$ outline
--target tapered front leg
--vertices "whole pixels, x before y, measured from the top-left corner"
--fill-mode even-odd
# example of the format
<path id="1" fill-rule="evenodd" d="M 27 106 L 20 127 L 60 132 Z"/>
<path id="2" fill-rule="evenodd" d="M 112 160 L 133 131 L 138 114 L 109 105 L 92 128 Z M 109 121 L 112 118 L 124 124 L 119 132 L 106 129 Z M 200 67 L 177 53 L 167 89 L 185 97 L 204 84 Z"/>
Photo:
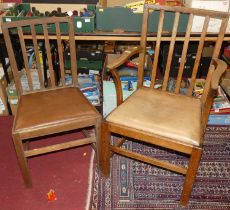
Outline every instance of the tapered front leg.
<path id="1" fill-rule="evenodd" d="M 27 159 L 24 154 L 24 149 L 22 141 L 19 136 L 18 134 L 14 134 L 12 135 L 15 148 L 18 160 L 18 161 L 21 171 L 26 187 L 32 187 L 32 181 L 28 166 Z"/>
<path id="2" fill-rule="evenodd" d="M 180 201 L 180 204 L 184 206 L 188 203 L 192 189 L 196 176 L 197 171 L 199 166 L 202 152 L 202 149 L 198 148 L 193 148 L 191 156 L 189 161 L 187 173 L 185 179 L 182 193 Z"/>
<path id="3" fill-rule="evenodd" d="M 94 147 L 96 153 L 96 157 L 97 163 L 100 167 L 101 151 L 100 153 L 101 149 L 101 128 L 102 120 L 101 118 L 97 120 L 95 125 L 95 129 L 96 145 L 95 143 Z"/>
<path id="4" fill-rule="evenodd" d="M 110 172 L 110 148 L 111 134 L 108 128 L 108 124 L 106 122 L 102 122 L 101 133 L 100 150 L 100 169 L 102 173 L 102 175 L 108 177 Z"/>

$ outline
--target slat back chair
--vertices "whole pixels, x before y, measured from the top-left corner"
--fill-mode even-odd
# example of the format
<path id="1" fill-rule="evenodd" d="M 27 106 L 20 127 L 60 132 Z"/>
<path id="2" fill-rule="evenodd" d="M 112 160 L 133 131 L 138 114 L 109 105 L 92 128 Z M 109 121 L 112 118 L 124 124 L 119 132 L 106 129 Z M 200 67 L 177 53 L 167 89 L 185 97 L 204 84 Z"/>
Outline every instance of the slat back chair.
<path id="1" fill-rule="evenodd" d="M 102 150 L 103 156 L 101 160 L 102 173 L 106 176 L 109 174 L 109 159 L 112 153 L 128 157 L 172 171 L 185 175 L 185 178 L 180 203 L 185 206 L 188 203 L 199 164 L 203 148 L 203 141 L 209 114 L 213 99 L 216 93 L 221 76 L 227 68 L 226 63 L 218 59 L 229 16 L 228 13 L 180 7 L 172 7 L 146 4 L 144 8 L 141 37 L 140 46 L 135 47 L 128 49 L 122 54 L 120 58 L 107 66 L 113 77 L 117 94 L 117 107 L 105 118 L 102 128 Z M 211 17 L 220 20 L 221 24 L 217 36 L 212 56 L 212 60 L 207 75 L 205 85 L 201 98 L 194 97 L 194 87 L 198 73 L 198 69 L 205 41 L 208 41 L 208 28 Z M 128 139 L 153 146 L 155 145 L 189 155 L 188 167 L 182 166 L 145 156 L 123 148 L 122 145 Z M 199 42 L 192 73 L 189 81 L 189 86 L 185 95 L 180 92 L 188 47 L 194 39 L 191 32 L 194 16 L 199 16 L 204 17 L 203 29 L 199 35 Z M 133 56 L 139 53 L 139 57 L 137 90 L 123 102 L 122 87 L 119 74 L 117 68 Z M 150 12 L 159 14 L 158 18 L 155 18 L 152 23 L 158 19 L 157 32 L 155 38 L 155 44 L 151 77 L 151 84 L 147 87 L 144 83 L 144 71 L 147 41 L 151 38 L 151 34 L 148 34 L 148 25 Z M 180 65 L 173 90 L 169 90 L 170 71 L 175 44 L 179 41 L 183 43 Z M 163 76 L 161 88 L 155 89 L 157 71 L 159 64 L 160 50 L 165 40 L 170 40 L 169 49 Z M 167 12 L 173 14 L 174 19 L 170 19 L 172 22 L 172 30 L 166 34 L 164 30 L 164 18 Z M 188 18 L 186 30 L 184 34 L 178 32 L 179 20 L 183 14 L 187 14 Z M 114 145 L 110 140 L 112 133 L 123 136 Z"/>
<path id="2" fill-rule="evenodd" d="M 78 84 L 76 54 L 73 17 L 51 17 L 49 18 L 43 18 L 3 23 L 2 27 L 9 58 L 10 64 L 12 68 L 17 93 L 19 98 L 12 131 L 13 140 L 23 178 L 26 186 L 31 188 L 32 180 L 29 171 L 27 160 L 29 157 L 51 152 L 88 144 L 97 144 L 99 137 L 101 116 L 79 89 Z M 77 129 L 82 130 L 84 134 L 81 139 L 73 140 L 38 148 L 31 149 L 27 146 L 30 139 L 47 135 L 75 130 Z M 52 58 L 52 48 L 51 44 L 56 42 L 60 78 L 58 78 L 54 70 Z M 27 41 L 25 39 L 28 34 L 32 35 L 32 40 L 29 46 L 34 50 L 34 57 L 35 69 L 31 69 L 31 61 L 28 55 Z M 21 70 L 15 55 L 16 50 L 21 50 L 23 65 Z M 66 69 L 66 52 L 70 57 L 71 69 Z M 95 135 L 89 135 L 84 128 L 92 127 L 95 131 Z M 69 45 L 69 51 L 65 52 L 64 41 Z M 19 39 L 19 49 L 12 43 Z M 45 47 L 42 51 L 40 47 L 40 42 L 45 43 Z M 45 84 L 45 76 L 46 72 L 48 76 L 48 85 Z M 54 40 L 49 40 L 52 34 Z M 71 78 L 67 83 L 66 78 Z"/>
<path id="3" fill-rule="evenodd" d="M 43 66 L 41 62 L 40 53 L 41 49 L 40 48 L 39 42 L 43 41 L 45 44 L 45 52 L 47 59 L 48 66 L 48 70 L 50 77 L 50 81 L 49 88 L 57 88 L 64 87 L 68 85 L 65 81 L 65 76 L 66 76 L 64 66 L 65 61 L 64 58 L 64 51 L 62 41 L 67 39 L 66 37 L 62 37 L 63 33 L 60 28 L 60 24 L 66 24 L 68 34 L 69 34 L 68 38 L 70 48 L 71 62 L 72 85 L 76 86 L 78 82 L 77 77 L 77 71 L 76 54 L 74 34 L 74 25 L 71 17 L 53 17 L 52 19 L 46 18 L 24 21 L 20 21 L 8 23 L 3 24 L 5 29 L 4 33 L 5 41 L 7 44 L 7 50 L 8 50 L 15 81 L 15 84 L 17 88 L 19 95 L 32 91 L 36 91 L 34 89 L 33 83 L 26 45 L 24 37 L 30 32 L 32 36 L 32 43 L 34 51 L 35 59 L 40 86 L 39 90 L 46 90 L 43 72 Z M 15 50 L 20 50 L 14 48 L 11 42 L 10 34 L 13 34 L 16 38 L 16 33 L 17 33 L 21 47 L 23 63 L 24 63 L 24 68 L 28 82 L 29 89 L 25 90 L 22 87 L 22 86 L 19 74 L 20 69 L 18 69 L 17 61 L 14 55 Z M 60 67 L 60 74 L 61 82 L 57 84 L 57 79 L 55 73 L 52 60 L 52 56 L 50 39 L 50 35 L 55 35 L 56 37 Z M 11 31 L 6 29 L 11 28 Z M 30 25 L 30 28 L 27 27 Z"/>

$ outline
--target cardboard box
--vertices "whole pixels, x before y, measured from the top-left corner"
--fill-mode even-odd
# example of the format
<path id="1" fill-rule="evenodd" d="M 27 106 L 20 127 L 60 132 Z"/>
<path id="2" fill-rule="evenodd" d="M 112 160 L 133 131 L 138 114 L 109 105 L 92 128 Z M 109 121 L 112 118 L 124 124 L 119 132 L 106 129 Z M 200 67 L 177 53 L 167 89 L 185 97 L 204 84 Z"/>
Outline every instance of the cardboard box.
<path id="1" fill-rule="evenodd" d="M 229 10 L 229 0 L 185 0 L 183 4 L 187 7 L 203 9 L 212 10 L 226 12 L 230 11 Z M 192 32 L 201 32 L 202 30 L 203 25 L 204 21 L 204 17 L 195 16 L 193 21 Z M 211 18 L 208 29 L 208 32 L 218 32 L 221 24 L 221 22 L 220 20 Z M 229 32 L 230 32 L 230 23 L 229 23 L 226 31 Z"/>
<path id="2" fill-rule="evenodd" d="M 107 7 L 120 6 L 125 6 L 126 4 L 136 2 L 132 0 L 107 0 Z"/>
<path id="3" fill-rule="evenodd" d="M 2 22 L 2 17 L 6 15 L 5 14 L 7 13 L 8 8 L 12 7 L 16 5 L 15 3 L 0 3 L 0 34 L 2 34 L 2 30 L 1 26 Z"/>

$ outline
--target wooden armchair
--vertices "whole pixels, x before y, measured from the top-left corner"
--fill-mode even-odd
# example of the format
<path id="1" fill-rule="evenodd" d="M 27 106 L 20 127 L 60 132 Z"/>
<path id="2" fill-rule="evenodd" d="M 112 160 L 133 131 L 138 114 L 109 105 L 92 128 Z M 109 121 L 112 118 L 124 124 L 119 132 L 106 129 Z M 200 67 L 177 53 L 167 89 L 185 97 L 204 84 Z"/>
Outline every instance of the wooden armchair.
<path id="1" fill-rule="evenodd" d="M 101 151 L 103 155 L 100 160 L 102 173 L 106 176 L 109 176 L 110 166 L 110 157 L 114 153 L 163 168 L 184 175 L 185 177 L 180 203 L 185 206 L 188 203 L 199 164 L 203 148 L 203 141 L 209 113 L 221 76 L 227 68 L 226 63 L 218 59 L 228 20 L 228 13 L 203 10 L 179 7 L 172 7 L 152 5 L 145 5 L 144 8 L 142 28 L 140 46 L 127 50 L 113 63 L 107 66 L 113 77 L 117 94 L 117 106 L 105 119 L 102 126 L 102 140 Z M 194 87 L 198 73 L 198 69 L 204 44 L 208 37 L 207 29 L 211 18 L 216 18 L 221 20 L 221 24 L 215 44 L 211 63 L 207 75 L 205 85 L 201 98 L 194 97 Z M 189 156 L 188 166 L 184 167 L 167 162 L 145 156 L 125 149 L 121 147 L 127 139 L 133 141 L 153 146 L 157 145 L 163 149 L 166 148 Z M 189 81 L 189 86 L 186 94 L 179 93 L 181 86 L 188 47 L 190 42 L 194 40 L 191 31 L 194 15 L 201 16 L 205 18 L 202 32 L 200 33 L 198 47 L 192 72 Z M 120 66 L 132 56 L 139 53 L 139 57 L 137 90 L 123 102 L 121 81 L 117 69 Z M 150 11 L 159 13 L 159 17 L 154 19 L 158 21 L 157 33 L 155 39 L 155 43 L 153 63 L 151 75 L 151 83 L 148 87 L 144 85 L 144 66 L 146 53 L 147 39 L 151 39 L 151 34 L 147 34 L 148 26 L 148 20 Z M 175 78 L 175 87 L 169 91 L 170 70 L 174 48 L 176 42 L 183 43 L 183 46 L 178 74 Z M 163 76 L 161 88 L 155 88 L 160 49 L 163 41 L 170 39 L 169 49 Z M 174 17 L 172 31 L 165 36 L 163 32 L 164 18 L 166 12 L 173 13 Z M 185 34 L 177 32 L 180 16 L 183 14 L 188 14 L 188 20 Z M 114 144 L 111 143 L 111 134 L 117 134 L 122 137 Z"/>
<path id="2" fill-rule="evenodd" d="M 9 58 L 13 73 L 17 93 L 19 98 L 12 133 L 13 140 L 23 178 L 26 186 L 31 188 L 32 180 L 29 171 L 27 161 L 29 157 L 35 156 L 54 151 L 62 150 L 88 144 L 95 144 L 97 149 L 99 138 L 101 119 L 100 113 L 91 104 L 79 89 L 78 80 L 75 43 L 73 18 L 69 17 L 53 17 L 47 18 L 34 19 L 3 23 L 2 27 Z M 78 129 L 82 130 L 85 135 L 82 139 L 67 141 L 63 143 L 32 149 L 29 149 L 28 144 L 29 140 L 42 136 L 70 131 Z M 34 69 L 31 69 L 31 64 L 28 58 L 28 51 L 25 38 L 26 34 L 32 34 L 32 40 L 29 48 L 34 50 Z M 52 42 L 56 42 L 57 50 L 56 58 L 58 61 L 58 73 L 54 71 L 51 49 L 51 40 L 50 31 L 54 37 Z M 15 48 L 12 43 L 18 37 L 23 61 L 23 69 L 19 69 L 15 52 L 20 50 Z M 67 53 L 70 57 L 71 69 L 65 69 L 65 58 L 64 41 L 68 41 L 69 49 Z M 90 135 L 83 129 L 92 127 L 95 131 L 95 135 Z M 48 70 L 48 84 L 45 83 L 45 76 L 44 67 Z M 45 43 L 45 50 L 42 52 L 39 45 L 41 41 Z M 62 27 L 66 27 L 64 37 Z M 48 58 L 42 61 L 41 57 Z"/>

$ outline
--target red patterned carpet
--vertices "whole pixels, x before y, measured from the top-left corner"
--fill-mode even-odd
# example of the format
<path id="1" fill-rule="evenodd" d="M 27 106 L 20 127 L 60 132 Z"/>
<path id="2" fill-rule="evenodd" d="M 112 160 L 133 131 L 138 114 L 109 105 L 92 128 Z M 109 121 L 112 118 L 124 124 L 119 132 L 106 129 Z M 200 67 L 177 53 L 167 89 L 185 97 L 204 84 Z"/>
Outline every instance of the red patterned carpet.
<path id="1" fill-rule="evenodd" d="M 3 210 L 78 210 L 85 210 L 87 206 L 87 202 L 88 194 L 91 190 L 90 180 L 90 176 L 93 170 L 92 165 L 90 162 L 93 158 L 92 154 L 92 150 L 90 146 L 86 146 L 59 152 L 43 155 L 29 159 L 29 165 L 33 182 L 33 186 L 31 189 L 25 188 L 17 162 L 16 156 L 11 138 L 12 117 L 0 117 L 0 186 L 0 209 Z M 76 139 L 81 134 L 77 133 L 73 133 L 57 137 L 51 137 L 42 141 L 44 145 L 49 141 L 53 141 L 58 142 L 67 139 Z M 51 188 L 56 192 L 57 200 L 53 201 L 48 201 L 47 194 Z"/>
<path id="2" fill-rule="evenodd" d="M 209 126 L 206 134 L 205 141 L 204 150 L 195 185 L 191 196 L 189 205 L 183 208 L 178 205 L 183 181 L 183 176 L 172 173 L 167 171 L 125 158 L 114 155 L 111 162 L 112 168 L 110 178 L 106 179 L 102 178 L 97 170 L 94 180 L 94 187 L 92 199 L 92 210 L 131 210 L 142 209 L 140 210 L 153 209 L 200 209 L 230 209 L 230 127 L 216 126 Z M 150 155 L 174 162 L 179 162 L 184 165 L 186 159 L 183 155 L 177 159 L 174 153 L 169 154 L 159 149 L 152 149 L 146 146 L 141 146 L 136 143 L 128 143 L 124 145 L 134 151 L 143 151 L 143 154 Z"/>

